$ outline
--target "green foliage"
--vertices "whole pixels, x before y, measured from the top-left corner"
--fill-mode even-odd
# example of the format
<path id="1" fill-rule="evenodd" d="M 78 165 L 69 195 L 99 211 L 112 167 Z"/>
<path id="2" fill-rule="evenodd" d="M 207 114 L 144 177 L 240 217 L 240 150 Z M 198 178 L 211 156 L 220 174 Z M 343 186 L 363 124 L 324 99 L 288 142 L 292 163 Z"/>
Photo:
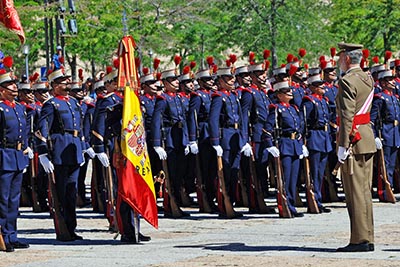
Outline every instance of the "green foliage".
<path id="1" fill-rule="evenodd" d="M 127 16 L 126 26 L 129 34 L 133 36 L 138 47 L 137 53 L 144 67 L 152 64 L 149 51 L 152 50 L 152 58 L 157 57 L 162 59 L 161 68 L 172 67 L 174 54 L 179 54 L 183 57 L 182 67 L 194 59 L 199 69 L 206 56 L 213 55 L 218 65 L 223 65 L 229 54 L 234 53 L 238 56 L 239 64 L 246 64 L 249 51 L 256 52 L 256 61 L 261 62 L 264 48 L 272 50 L 274 60 L 270 59 L 276 66 L 286 62 L 286 54 L 291 53 L 297 56 L 299 48 L 305 48 L 308 52 L 302 62 L 317 66 L 319 55 L 329 54 L 329 48 L 341 41 L 360 43 L 371 50 L 371 54 L 383 56 L 385 50 L 399 51 L 400 28 L 398 22 L 400 18 L 400 0 L 359 0 L 355 1 L 339 0 L 324 1 L 314 0 L 239 0 L 235 1 L 221 0 L 190 0 L 186 1 L 170 0 L 143 0 L 137 1 L 90 0 L 75 2 L 77 14 L 64 13 L 65 22 L 72 18 L 77 18 L 78 34 L 74 36 L 67 34 L 64 39 L 68 64 L 72 64 L 71 68 L 82 68 L 90 74 L 93 65 L 97 67 L 92 74 L 112 64 L 112 57 L 116 52 L 119 41 L 124 34 L 122 17 L 124 8 Z M 58 14 L 57 0 L 45 10 L 42 0 L 14 0 L 25 32 L 27 42 L 30 46 L 29 60 L 31 70 L 38 68 L 38 61 L 43 62 L 45 47 L 43 18 L 52 18 Z M 24 70 L 24 61 L 18 37 L 0 27 L 0 50 L 13 56 L 17 72 Z M 83 65 L 75 66 L 73 59 L 75 55 Z"/>

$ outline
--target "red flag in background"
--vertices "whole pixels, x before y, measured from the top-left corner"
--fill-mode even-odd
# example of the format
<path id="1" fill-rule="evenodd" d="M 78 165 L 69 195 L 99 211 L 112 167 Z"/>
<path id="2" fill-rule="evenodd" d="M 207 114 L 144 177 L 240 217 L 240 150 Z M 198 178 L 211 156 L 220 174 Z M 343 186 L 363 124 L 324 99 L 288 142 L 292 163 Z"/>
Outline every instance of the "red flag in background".
<path id="1" fill-rule="evenodd" d="M 17 12 L 14 6 L 14 4 L 13 0 L 1 0 L 0 5 L 0 21 L 5 27 L 18 35 L 22 45 L 25 43 L 25 35 Z"/>
<path id="2" fill-rule="evenodd" d="M 124 89 L 124 94 L 122 124 L 121 148 L 124 158 L 124 164 L 122 168 L 118 186 L 118 197 L 120 197 L 126 202 L 149 223 L 154 227 L 158 229 L 158 215 L 153 178 L 152 176 L 150 162 L 147 150 L 143 117 L 141 111 L 139 99 L 137 95 L 138 85 L 138 75 L 135 65 L 134 54 L 135 44 L 132 36 L 124 36 L 120 43 L 118 52 L 119 56 L 119 65 L 118 86 Z"/>

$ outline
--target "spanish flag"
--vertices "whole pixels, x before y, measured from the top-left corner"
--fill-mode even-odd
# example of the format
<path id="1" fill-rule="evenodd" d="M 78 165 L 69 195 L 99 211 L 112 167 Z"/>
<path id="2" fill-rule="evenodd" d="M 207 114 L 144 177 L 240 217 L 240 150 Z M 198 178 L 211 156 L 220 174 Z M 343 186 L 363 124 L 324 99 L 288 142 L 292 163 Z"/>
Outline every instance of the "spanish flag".
<path id="1" fill-rule="evenodd" d="M 121 174 L 120 184 L 118 184 L 118 195 L 131 206 L 135 212 L 139 213 L 144 219 L 154 227 L 158 229 L 158 215 L 155 192 L 149 157 L 146 144 L 146 138 L 143 118 L 137 93 L 138 91 L 138 79 L 137 70 L 135 66 L 134 55 L 135 44 L 132 36 L 124 36 L 120 43 L 118 52 L 119 56 L 119 65 L 118 86 L 124 89 L 123 112 L 122 117 L 121 148 L 124 159 Z"/>
<path id="2" fill-rule="evenodd" d="M 0 23 L 4 25 L 6 28 L 15 33 L 18 35 L 22 45 L 25 43 L 25 36 L 23 28 L 20 21 L 19 16 L 14 6 L 14 1 L 12 0 L 1 0 L 0 3 Z"/>

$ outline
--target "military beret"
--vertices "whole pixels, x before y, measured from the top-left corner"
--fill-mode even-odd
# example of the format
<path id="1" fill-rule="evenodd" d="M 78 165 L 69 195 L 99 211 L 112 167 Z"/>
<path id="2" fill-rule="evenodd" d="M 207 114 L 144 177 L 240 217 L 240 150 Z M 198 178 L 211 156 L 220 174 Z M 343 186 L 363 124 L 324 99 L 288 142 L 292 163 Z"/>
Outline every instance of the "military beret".
<path id="1" fill-rule="evenodd" d="M 337 53 L 338 56 L 341 52 L 348 52 L 361 49 L 363 48 L 363 45 L 359 44 L 348 43 L 340 42 L 342 43 L 338 43 L 339 51 Z"/>

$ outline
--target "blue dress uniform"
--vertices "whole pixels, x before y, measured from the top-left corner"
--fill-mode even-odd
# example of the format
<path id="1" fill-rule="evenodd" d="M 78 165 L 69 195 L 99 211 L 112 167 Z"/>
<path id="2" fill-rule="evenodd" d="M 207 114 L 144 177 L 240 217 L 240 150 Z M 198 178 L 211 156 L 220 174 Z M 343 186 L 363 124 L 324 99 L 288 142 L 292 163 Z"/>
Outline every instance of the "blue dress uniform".
<path id="1" fill-rule="evenodd" d="M 83 161 L 83 150 L 85 145 L 82 139 L 82 117 L 81 108 L 77 100 L 71 97 L 58 95 L 51 98 L 44 103 L 38 125 L 38 130 L 42 136 L 38 140 L 37 148 L 39 156 L 46 154 L 51 155 L 50 159 L 54 165 L 54 174 L 56 182 L 56 188 L 59 201 L 62 208 L 62 213 L 69 232 L 74 241 L 76 238 L 75 229 L 77 225 L 76 213 L 77 182 L 79 173 L 80 165 Z M 46 142 L 47 138 L 51 139 L 53 150 L 49 151 Z"/>
<path id="2" fill-rule="evenodd" d="M 156 96 L 153 96 L 147 93 L 140 95 L 141 110 L 144 117 L 144 123 L 146 134 L 146 139 L 147 147 L 151 164 L 151 167 L 153 176 L 159 174 L 160 170 L 162 170 L 161 162 L 157 154 L 154 150 L 152 143 L 152 139 L 151 123 L 154 111 L 155 104 L 156 100 Z"/>
<path id="3" fill-rule="evenodd" d="M 23 170 L 28 166 L 28 158 L 23 152 L 27 147 L 28 142 L 27 135 L 28 126 L 26 120 L 25 107 L 18 103 L 11 103 L 9 100 L 0 101 L 0 124 L 1 126 L 0 135 L 0 219 L 1 231 L 6 245 L 18 242 L 17 231 L 17 220 L 23 174 Z"/>
<path id="4" fill-rule="evenodd" d="M 307 147 L 309 151 L 310 170 L 311 178 L 313 179 L 314 187 L 315 199 L 320 210 L 323 210 L 321 190 L 324 175 L 327 162 L 328 162 L 328 155 L 332 150 L 331 138 L 329 129 L 330 115 L 328 101 L 325 97 L 317 94 L 313 94 L 304 97 L 301 109 L 306 108 L 306 120 L 308 131 L 306 138 L 307 138 Z"/>
<path id="5" fill-rule="evenodd" d="M 303 143 L 302 139 L 303 123 L 302 115 L 301 114 L 296 106 L 281 102 L 269 105 L 269 112 L 266 125 L 267 137 L 267 147 L 273 147 L 273 135 L 276 125 L 276 113 L 278 116 L 277 120 L 278 122 L 278 126 L 280 130 L 280 137 L 274 136 L 274 138 L 279 138 L 279 148 L 283 172 L 287 200 L 288 206 L 292 214 L 296 216 L 297 212 L 295 208 L 296 194 L 296 188 L 298 177 L 300 162 L 299 156 L 303 154 L 302 147 Z"/>
<path id="6" fill-rule="evenodd" d="M 298 107 L 300 107 L 303 98 L 305 94 L 305 90 L 299 83 L 293 82 L 292 82 L 291 86 L 293 97 L 293 98 L 291 101 L 291 103 Z"/>
<path id="7" fill-rule="evenodd" d="M 174 195 L 179 204 L 180 202 L 180 196 L 179 191 L 182 184 L 185 173 L 185 166 L 181 163 L 185 161 L 185 154 L 184 150 L 189 143 L 188 131 L 184 107 L 180 98 L 177 93 L 167 92 L 157 96 L 151 125 L 151 129 L 153 140 L 153 147 L 164 147 L 167 154 L 167 160 L 170 183 L 171 188 L 169 194 Z"/>
<path id="8" fill-rule="evenodd" d="M 374 126 L 373 129 L 375 137 L 378 137 L 378 131 L 381 131 L 383 149 L 388 180 L 393 187 L 393 178 L 397 155 L 398 149 L 400 146 L 400 130 L 399 126 L 400 118 L 400 105 L 399 100 L 394 93 L 384 89 L 382 92 L 374 95 L 370 116 Z"/>
<path id="9" fill-rule="evenodd" d="M 91 147 L 90 143 L 90 139 L 91 133 L 90 133 L 92 121 L 93 121 L 93 116 L 95 108 L 95 104 L 93 102 L 85 101 L 80 101 L 81 108 L 83 121 L 82 126 L 83 135 L 84 139 L 84 151 Z M 85 194 L 86 194 L 85 181 L 87 172 L 88 164 L 90 159 L 89 155 L 85 154 L 85 163 L 81 166 L 78 178 L 78 206 L 85 206 L 88 201 Z"/>
<path id="10" fill-rule="evenodd" d="M 245 127 L 244 136 L 245 140 L 251 140 L 254 144 L 254 149 L 256 164 L 256 169 L 258 178 L 260 182 L 265 193 L 268 189 L 267 180 L 267 165 L 268 155 L 264 152 L 267 146 L 264 132 L 266 128 L 266 124 L 268 116 L 268 106 L 272 103 L 268 96 L 266 91 L 261 90 L 254 84 L 247 88 L 242 89 L 242 94 L 241 103 L 243 124 L 249 127 Z M 251 136 L 249 136 L 249 129 L 251 132 Z"/>
<path id="11" fill-rule="evenodd" d="M 237 93 L 233 91 L 230 92 L 226 90 L 222 89 L 212 94 L 212 101 L 211 103 L 209 120 L 210 136 L 211 145 L 215 146 L 220 145 L 223 150 L 223 169 L 225 181 L 225 186 L 228 191 L 231 202 L 235 202 L 235 198 L 236 186 L 238 178 L 238 173 L 240 164 L 241 148 L 247 143 L 242 133 L 244 127 L 242 119 L 242 113 L 239 99 Z"/>
<path id="12" fill-rule="evenodd" d="M 195 92 L 192 92 L 190 96 L 188 120 L 189 141 L 193 142 L 197 141 L 199 150 L 200 166 L 201 171 L 207 199 L 211 207 L 215 207 L 213 200 L 216 192 L 215 187 L 217 172 L 217 168 L 216 161 L 210 161 L 211 158 L 215 158 L 215 152 L 210 143 L 210 132 L 208 123 L 209 119 L 211 103 L 211 90 L 200 89 Z"/>

